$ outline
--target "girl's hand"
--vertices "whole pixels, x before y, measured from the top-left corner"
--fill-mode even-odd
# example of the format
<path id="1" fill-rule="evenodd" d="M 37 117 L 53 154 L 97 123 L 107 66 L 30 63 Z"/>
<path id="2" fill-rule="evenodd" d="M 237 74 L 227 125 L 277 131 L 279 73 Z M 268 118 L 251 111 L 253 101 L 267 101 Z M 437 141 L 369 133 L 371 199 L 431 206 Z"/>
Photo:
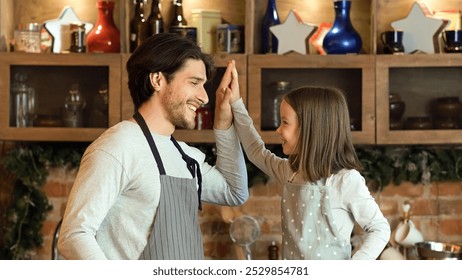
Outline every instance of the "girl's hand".
<path id="1" fill-rule="evenodd" d="M 215 117 L 214 122 L 214 128 L 219 129 L 226 130 L 231 126 L 233 117 L 230 104 L 240 98 L 239 87 L 237 75 L 237 71 L 235 67 L 235 61 L 233 60 L 229 62 L 228 61 L 228 65 L 216 93 Z"/>

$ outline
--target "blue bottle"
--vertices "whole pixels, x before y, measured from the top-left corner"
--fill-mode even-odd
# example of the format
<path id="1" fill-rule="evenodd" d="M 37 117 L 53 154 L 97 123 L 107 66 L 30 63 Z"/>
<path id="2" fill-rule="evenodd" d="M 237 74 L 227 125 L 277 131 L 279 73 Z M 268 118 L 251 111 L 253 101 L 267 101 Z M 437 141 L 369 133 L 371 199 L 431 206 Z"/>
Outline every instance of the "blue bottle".
<path id="1" fill-rule="evenodd" d="M 280 24 L 280 20 L 276 6 L 276 0 L 269 0 L 268 2 L 267 9 L 262 21 L 261 32 L 261 45 L 262 43 L 261 53 L 265 54 L 268 53 L 277 53 L 278 47 L 278 39 L 273 34 L 270 30 L 271 26 Z"/>
<path id="2" fill-rule="evenodd" d="M 362 42 L 361 38 L 358 33 L 354 28 L 351 23 L 350 17 L 351 1 L 349 0 L 341 0 L 339 1 L 334 1 L 335 16 L 335 20 L 332 27 L 328 32 L 324 38 L 323 43 L 323 47 L 327 54 L 351 54 L 353 53 L 358 54 L 360 51 L 362 46 Z"/>

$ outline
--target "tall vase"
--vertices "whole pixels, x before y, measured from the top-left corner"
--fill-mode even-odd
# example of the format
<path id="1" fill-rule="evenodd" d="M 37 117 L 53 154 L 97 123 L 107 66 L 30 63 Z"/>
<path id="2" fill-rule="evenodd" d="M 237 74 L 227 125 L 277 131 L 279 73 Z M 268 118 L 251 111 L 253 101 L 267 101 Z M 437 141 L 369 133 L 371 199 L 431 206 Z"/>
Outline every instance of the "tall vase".
<path id="1" fill-rule="evenodd" d="M 362 46 L 362 42 L 361 38 L 357 32 L 352 25 L 350 17 L 351 1 L 349 0 L 340 0 L 338 1 L 334 1 L 335 16 L 335 20 L 332 27 L 325 36 L 323 42 L 323 47 L 327 54 L 347 54 L 354 53 L 358 54 L 360 51 Z"/>
<path id="2" fill-rule="evenodd" d="M 265 54 L 268 53 L 277 53 L 278 49 L 278 39 L 274 36 L 270 30 L 270 27 L 276 25 L 280 24 L 280 21 L 276 5 L 276 0 L 268 0 L 267 9 L 263 18 L 261 28 L 261 42 L 262 46 L 261 49 L 261 53 Z"/>
<path id="3" fill-rule="evenodd" d="M 87 37 L 87 46 L 88 52 L 109 53 L 116 53 L 120 52 L 120 32 L 116 26 L 113 17 L 114 1 L 97 1 L 98 14 L 98 18 L 96 24 Z"/>

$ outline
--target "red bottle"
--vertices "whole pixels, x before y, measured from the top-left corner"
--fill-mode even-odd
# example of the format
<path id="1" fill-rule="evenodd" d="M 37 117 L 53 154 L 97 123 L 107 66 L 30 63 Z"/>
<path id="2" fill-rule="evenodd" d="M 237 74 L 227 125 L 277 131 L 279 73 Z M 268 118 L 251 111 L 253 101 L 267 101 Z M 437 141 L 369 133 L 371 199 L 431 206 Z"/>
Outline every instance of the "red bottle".
<path id="1" fill-rule="evenodd" d="M 120 32 L 116 26 L 114 22 L 113 17 L 114 1 L 97 1 L 98 14 L 98 18 L 96 24 L 87 37 L 87 46 L 88 52 L 116 53 L 120 52 Z"/>

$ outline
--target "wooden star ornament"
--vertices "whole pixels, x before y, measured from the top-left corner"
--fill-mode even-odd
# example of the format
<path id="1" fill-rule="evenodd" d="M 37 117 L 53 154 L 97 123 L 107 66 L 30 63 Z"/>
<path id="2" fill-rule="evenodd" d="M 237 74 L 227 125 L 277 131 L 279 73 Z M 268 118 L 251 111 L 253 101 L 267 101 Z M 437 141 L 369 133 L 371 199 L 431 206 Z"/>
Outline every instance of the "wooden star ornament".
<path id="1" fill-rule="evenodd" d="M 293 51 L 297 52 L 301 54 L 307 54 L 307 39 L 316 27 L 302 22 L 301 18 L 295 10 L 291 10 L 288 16 L 283 24 L 275 25 L 270 27 L 270 31 L 277 37 L 278 41 L 278 54 L 285 54 Z"/>
<path id="2" fill-rule="evenodd" d="M 395 30 L 403 30 L 403 46 L 407 53 L 411 53 L 418 50 L 430 54 L 439 52 L 437 38 L 448 22 L 448 21 L 441 19 L 433 18 L 432 14 L 426 5 L 420 1 L 416 1 L 413 5 L 407 17 L 397 21 L 392 22 L 391 25 Z"/>
<path id="3" fill-rule="evenodd" d="M 44 22 L 44 26 L 46 30 L 50 33 L 53 38 L 52 49 L 52 53 L 59 53 L 63 51 L 63 42 L 69 42 L 69 38 L 64 38 L 61 36 L 66 35 L 70 38 L 70 34 L 65 34 L 63 26 L 68 25 L 76 22 L 85 24 L 85 33 L 87 34 L 93 28 L 93 24 L 89 23 L 83 22 L 78 18 L 75 12 L 71 6 L 65 6 L 61 13 L 57 19 L 48 20 Z"/>

